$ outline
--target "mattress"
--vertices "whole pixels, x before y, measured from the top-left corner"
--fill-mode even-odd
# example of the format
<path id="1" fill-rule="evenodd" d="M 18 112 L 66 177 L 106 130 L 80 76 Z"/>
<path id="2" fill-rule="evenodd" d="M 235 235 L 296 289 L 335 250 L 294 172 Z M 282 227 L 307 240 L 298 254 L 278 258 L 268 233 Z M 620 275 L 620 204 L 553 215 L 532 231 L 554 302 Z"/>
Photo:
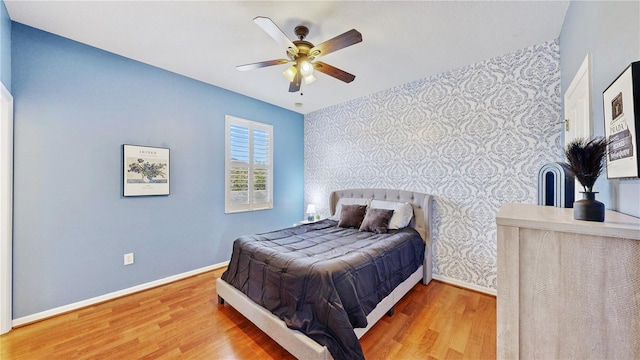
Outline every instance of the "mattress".
<path id="1" fill-rule="evenodd" d="M 363 359 L 363 353 L 353 328 L 367 327 L 367 314 L 399 284 L 405 280 L 423 264 L 425 245 L 420 235 L 412 228 L 393 230 L 386 234 L 379 234 L 338 227 L 336 221 L 325 220 L 318 222 L 261 234 L 240 237 L 234 241 L 231 259 L 222 279 L 277 316 L 291 329 L 298 330 L 317 342 L 327 347 L 335 359 Z"/>

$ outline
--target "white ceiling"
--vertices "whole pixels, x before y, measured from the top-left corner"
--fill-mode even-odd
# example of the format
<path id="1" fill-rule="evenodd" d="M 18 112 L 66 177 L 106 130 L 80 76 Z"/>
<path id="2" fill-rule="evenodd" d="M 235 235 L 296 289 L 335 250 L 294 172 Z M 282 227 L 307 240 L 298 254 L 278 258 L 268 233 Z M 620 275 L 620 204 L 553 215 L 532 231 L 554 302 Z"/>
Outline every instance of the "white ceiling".
<path id="1" fill-rule="evenodd" d="M 546 41 L 558 38 L 569 1 L 230 1 L 44 1 L 4 0 L 12 20 L 152 65 L 304 114 L 399 85 L 471 64 Z M 257 16 L 268 16 L 294 41 L 294 27 L 303 23 L 311 30 L 306 40 L 316 45 L 353 28 L 362 33 L 363 42 L 327 55 L 320 60 L 357 76 L 354 82 L 347 84 L 323 74 L 317 74 L 318 80 L 297 93 L 288 93 L 288 81 L 281 75 L 288 65 L 280 65 L 243 72 L 235 70 L 236 65 L 275 59 L 286 58 L 285 50 L 251 20 Z"/>

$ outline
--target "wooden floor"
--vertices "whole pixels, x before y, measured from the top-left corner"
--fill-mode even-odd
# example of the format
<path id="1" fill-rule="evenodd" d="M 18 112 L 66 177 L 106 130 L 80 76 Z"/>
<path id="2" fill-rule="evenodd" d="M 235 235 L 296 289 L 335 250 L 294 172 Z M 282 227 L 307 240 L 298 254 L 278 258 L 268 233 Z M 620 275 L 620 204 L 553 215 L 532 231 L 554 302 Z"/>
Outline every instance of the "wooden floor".
<path id="1" fill-rule="evenodd" d="M 0 359 L 154 359 L 158 358 L 215 359 L 294 359 L 291 355 L 228 305 L 218 305 L 214 280 L 221 275 L 222 270 L 216 270 L 170 284 L 75 311 L 15 329 L 0 337 Z M 428 286 L 417 284 L 396 306 L 393 317 L 384 317 L 361 340 L 367 360 L 384 359 L 496 359 L 496 297 L 459 288 L 433 280 Z"/>

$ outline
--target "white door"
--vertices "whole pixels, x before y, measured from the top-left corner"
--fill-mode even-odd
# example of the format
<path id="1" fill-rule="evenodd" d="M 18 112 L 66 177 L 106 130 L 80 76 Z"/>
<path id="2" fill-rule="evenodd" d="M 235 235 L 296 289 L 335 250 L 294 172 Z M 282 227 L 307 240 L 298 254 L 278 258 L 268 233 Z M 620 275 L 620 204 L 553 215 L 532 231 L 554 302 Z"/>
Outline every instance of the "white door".
<path id="1" fill-rule="evenodd" d="M 574 139 L 582 137 L 587 138 L 591 137 L 593 133 L 592 116 L 592 106 L 591 102 L 592 96 L 591 75 L 590 54 L 587 54 L 581 66 L 574 77 L 564 96 L 565 131 L 564 136 L 565 141 L 564 146 L 565 150 L 568 143 Z M 576 179 L 575 190 L 575 200 L 581 199 L 580 191 L 584 191 L 582 187 Z"/>
<path id="2" fill-rule="evenodd" d="M 13 98 L 7 89 L 0 82 L 0 335 L 11 330 L 12 318 L 12 205 L 13 155 Z"/>

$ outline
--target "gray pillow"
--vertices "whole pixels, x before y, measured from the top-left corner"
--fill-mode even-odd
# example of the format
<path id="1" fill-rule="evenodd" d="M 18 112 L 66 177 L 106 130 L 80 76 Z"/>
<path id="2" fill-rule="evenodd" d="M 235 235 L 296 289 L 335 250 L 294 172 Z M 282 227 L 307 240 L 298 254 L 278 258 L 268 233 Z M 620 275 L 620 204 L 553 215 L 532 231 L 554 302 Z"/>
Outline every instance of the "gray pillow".
<path id="1" fill-rule="evenodd" d="M 367 207 L 366 205 L 342 205 L 340 216 L 340 219 L 338 223 L 338 227 L 349 228 L 359 228 L 361 225 L 365 215 Z"/>
<path id="2" fill-rule="evenodd" d="M 389 222 L 394 213 L 394 210 L 386 209 L 376 209 L 370 208 L 367 212 L 361 225 L 359 229 L 361 231 L 373 232 L 378 234 L 387 233 L 388 229 Z"/>

